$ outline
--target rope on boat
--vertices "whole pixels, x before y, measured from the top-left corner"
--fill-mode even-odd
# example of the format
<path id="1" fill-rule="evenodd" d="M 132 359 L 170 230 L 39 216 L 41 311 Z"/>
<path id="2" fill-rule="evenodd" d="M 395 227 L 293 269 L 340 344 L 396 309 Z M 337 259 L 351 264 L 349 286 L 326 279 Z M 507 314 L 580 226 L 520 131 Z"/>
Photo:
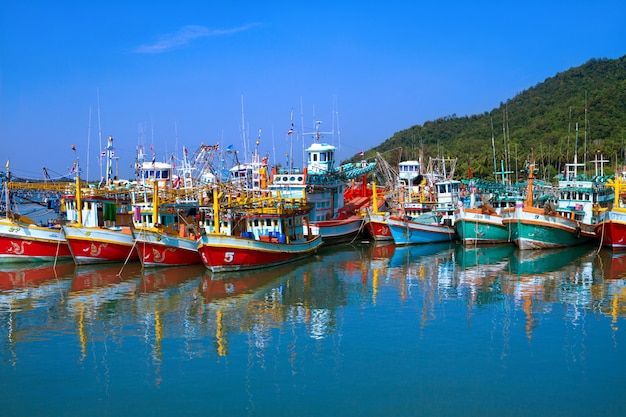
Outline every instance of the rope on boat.
<path id="1" fill-rule="evenodd" d="M 596 252 L 596 254 L 599 254 L 600 250 L 601 250 L 604 236 L 604 232 L 605 228 L 603 225 L 602 230 L 602 232 L 601 237 L 599 241 L 599 246 Z"/>
<path id="2" fill-rule="evenodd" d="M 136 239 L 133 239 L 133 244 L 124 263 L 121 268 L 117 275 L 119 277 L 121 277 L 121 274 L 124 268 L 128 262 L 135 248 L 136 244 Z"/>
<path id="3" fill-rule="evenodd" d="M 54 261 L 53 265 L 53 269 L 55 276 L 55 278 L 58 278 L 56 268 L 58 257 L 59 252 L 60 248 L 61 236 L 62 230 L 60 230 L 59 233 L 59 237 L 57 241 L 57 246 Z"/>
<path id="4" fill-rule="evenodd" d="M 363 218 L 359 229 L 358 231 L 355 235 L 350 243 L 350 244 L 354 243 L 354 242 L 361 233 L 363 229 L 365 223 L 365 219 Z"/>

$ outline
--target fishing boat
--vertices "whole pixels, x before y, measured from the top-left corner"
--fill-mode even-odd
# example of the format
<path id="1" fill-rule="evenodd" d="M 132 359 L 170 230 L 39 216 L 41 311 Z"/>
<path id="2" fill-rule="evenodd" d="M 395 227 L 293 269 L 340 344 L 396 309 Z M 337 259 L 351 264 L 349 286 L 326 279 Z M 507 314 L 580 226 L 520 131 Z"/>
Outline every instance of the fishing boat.
<path id="1" fill-rule="evenodd" d="M 412 219 L 405 217 L 391 216 L 386 220 L 396 245 L 422 244 L 426 243 L 449 242 L 458 240 L 458 236 L 454 227 L 448 224 L 443 224 L 440 217 L 433 213 L 428 213 Z"/>
<path id="2" fill-rule="evenodd" d="M 496 244 L 500 244 L 509 242 L 509 230 L 503 223 L 501 214 L 497 213 L 495 209 L 489 204 L 484 204 L 480 207 L 469 207 L 461 206 L 455 210 L 454 226 L 457 233 L 462 244 L 467 245 Z"/>
<path id="3" fill-rule="evenodd" d="M 503 210 L 503 223 L 509 228 L 510 238 L 521 250 L 534 249 L 559 248 L 583 244 L 595 239 L 594 225 L 585 221 L 588 215 L 581 207 L 557 206 L 548 200 L 544 202 L 543 207 L 534 206 L 533 187 L 534 164 L 529 164 L 528 187 L 525 201 L 518 201 L 515 208 L 508 208 Z M 588 196 L 590 202 L 594 201 Z"/>
<path id="4" fill-rule="evenodd" d="M 308 227 L 308 217 L 310 210 L 305 197 L 298 199 L 291 198 L 259 197 L 245 198 L 234 200 L 221 210 L 218 189 L 213 189 L 213 211 L 202 216 L 205 220 L 198 243 L 198 251 L 204 264 L 213 272 L 223 272 L 262 268 L 292 262 L 306 257 L 314 253 L 322 244 L 322 236 L 304 232 Z"/>
<path id="5" fill-rule="evenodd" d="M 121 199 L 102 190 L 87 189 L 88 194 L 83 195 L 82 185 L 79 177 L 77 177 L 75 194 L 66 196 L 64 202 L 68 223 L 63 224 L 63 231 L 75 263 L 81 265 L 100 263 L 134 261 L 138 260 L 138 256 L 134 248 L 134 240 L 130 226 L 131 220 L 130 201 L 127 196 Z"/>
<path id="6" fill-rule="evenodd" d="M 132 220 L 131 211 L 130 188 L 122 187 L 115 183 L 109 168 L 103 184 L 96 186 L 84 183 L 80 177 L 80 170 L 76 168 L 75 191 L 66 195 L 63 200 L 67 221 L 63 226 L 63 231 L 75 263 L 81 265 L 116 262 L 135 261 L 139 259 L 134 247 L 134 241 L 130 226 Z M 113 138 L 109 137 L 105 151 L 107 166 L 110 166 L 113 156 Z"/>
<path id="7" fill-rule="evenodd" d="M 7 176 L 3 182 L 4 204 L 4 217 L 0 219 L 0 263 L 27 262 L 53 262 L 71 260 L 72 255 L 58 221 L 50 220 L 47 225 L 38 225 L 32 219 L 17 212 L 12 203 L 10 195 L 10 187 L 20 187 L 20 184 L 11 184 L 7 162 Z"/>
<path id="8" fill-rule="evenodd" d="M 139 213 L 139 218 L 132 229 L 134 239 L 141 263 L 145 267 L 168 266 L 202 264 L 202 260 L 198 251 L 199 228 L 195 219 L 196 205 L 190 206 L 186 203 L 180 206 L 175 206 L 162 213 L 160 200 L 158 183 L 153 184 L 153 197 L 151 203 L 151 211 Z M 166 225 L 175 223 L 175 219 L 167 218 L 173 216 L 177 217 L 179 226 L 178 230 Z M 180 212 L 186 210 L 187 216 Z"/>
<path id="9" fill-rule="evenodd" d="M 301 171 L 296 168 L 273 170 L 270 183 L 268 187 L 274 196 L 280 195 L 287 198 L 299 198 L 304 190 L 307 195 L 307 201 L 311 208 L 308 218 L 309 227 L 305 230 L 305 234 L 320 235 L 326 244 L 332 244 L 349 242 L 355 239 L 364 230 L 363 225 L 364 217 L 358 213 L 366 207 L 371 204 L 371 195 L 364 194 L 347 188 L 348 181 L 362 177 L 360 190 L 367 189 L 364 175 L 376 169 L 376 163 L 364 161 L 335 166 L 335 146 L 318 141 L 323 133 L 318 130 L 321 122 L 317 122 L 314 135 L 314 142 L 306 149 L 307 159 L 307 167 Z"/>
<path id="10" fill-rule="evenodd" d="M 384 196 L 379 195 L 375 181 L 372 184 L 372 202 L 371 207 L 367 207 L 365 210 L 364 219 L 364 225 L 367 232 L 375 241 L 386 241 L 393 242 L 393 237 L 387 224 L 387 220 L 391 213 L 390 211 L 381 211 L 380 206 L 379 199 L 383 199 L 383 203 L 386 204 L 384 201 Z"/>
<path id="11" fill-rule="evenodd" d="M 617 250 L 621 250 L 626 249 L 626 185 L 624 180 L 626 177 L 626 168 L 621 172 L 616 174 L 614 179 L 609 179 L 606 183 L 607 186 L 613 188 L 614 192 L 613 197 L 613 202 L 611 207 L 604 208 L 597 206 L 593 208 L 597 215 L 596 219 L 595 232 L 602 246 Z"/>

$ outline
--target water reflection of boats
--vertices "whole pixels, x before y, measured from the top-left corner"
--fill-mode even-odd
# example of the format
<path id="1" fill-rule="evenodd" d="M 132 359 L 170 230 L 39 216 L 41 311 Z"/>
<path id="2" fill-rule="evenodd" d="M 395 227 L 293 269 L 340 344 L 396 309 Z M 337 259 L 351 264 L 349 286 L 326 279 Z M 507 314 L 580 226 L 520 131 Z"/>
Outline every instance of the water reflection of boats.
<path id="1" fill-rule="evenodd" d="M 396 249 L 396 245 L 393 241 L 389 242 L 390 241 L 378 241 L 371 245 L 371 259 L 387 259 L 392 258 Z"/>
<path id="2" fill-rule="evenodd" d="M 23 264 L 4 264 L 0 273 L 0 291 L 23 287 L 32 287 L 51 279 L 60 278 L 66 278 L 70 277 L 74 271 L 75 266 L 73 262 L 63 262 L 55 265 L 51 264 L 39 264 L 30 268 Z"/>
<path id="3" fill-rule="evenodd" d="M 110 300 L 133 297 L 137 287 L 137 280 L 142 277 L 141 268 L 141 264 L 136 262 L 132 262 L 125 265 L 121 264 L 102 264 L 80 265 L 76 266 L 68 295 L 68 305 L 72 308 L 78 305 L 86 304 L 97 306 Z"/>
<path id="4" fill-rule="evenodd" d="M 582 257 L 595 249 L 589 245 L 581 245 L 561 248 L 536 250 L 531 251 L 515 249 L 510 257 L 508 272 L 519 275 L 524 274 L 542 274 L 560 270 L 574 260 Z"/>
<path id="5" fill-rule="evenodd" d="M 193 265 L 178 266 L 155 269 L 144 270 L 142 279 L 139 286 L 139 290 L 141 293 L 165 290 L 171 288 L 200 277 L 204 274 L 206 267 L 202 264 Z"/>
<path id="6" fill-rule="evenodd" d="M 293 271 L 298 266 L 291 264 L 254 271 L 246 271 L 215 274 L 206 271 L 200 283 L 200 292 L 205 303 L 210 303 L 213 301 L 230 297 L 243 296 L 253 294 L 263 287 L 272 283 L 281 277 Z"/>
<path id="7" fill-rule="evenodd" d="M 407 265 L 421 257 L 431 256 L 441 252 L 454 250 L 458 244 L 457 242 L 442 242 L 438 243 L 432 243 L 413 245 L 409 245 L 397 246 L 394 251 L 394 253 L 390 261 L 390 267 L 401 267 Z"/>
<path id="8" fill-rule="evenodd" d="M 25 268 L 26 264 L 4 264 L 0 273 L 0 312 L 14 312 L 32 309 L 39 305 L 50 305 L 60 301 L 67 290 L 74 266 L 73 262 L 64 262 L 55 266 L 39 264 L 35 267 Z"/>
<path id="9" fill-rule="evenodd" d="M 458 245 L 456 249 L 456 262 L 463 268 L 470 268 L 476 266 L 500 263 L 507 260 L 512 254 L 516 248 L 514 244 L 504 244 L 500 245 L 479 246 L 463 245 Z"/>
<path id="10" fill-rule="evenodd" d="M 626 279 L 626 251 L 616 251 L 606 248 L 602 248 L 598 253 L 597 265 L 603 273 L 603 278 L 608 279 Z"/>

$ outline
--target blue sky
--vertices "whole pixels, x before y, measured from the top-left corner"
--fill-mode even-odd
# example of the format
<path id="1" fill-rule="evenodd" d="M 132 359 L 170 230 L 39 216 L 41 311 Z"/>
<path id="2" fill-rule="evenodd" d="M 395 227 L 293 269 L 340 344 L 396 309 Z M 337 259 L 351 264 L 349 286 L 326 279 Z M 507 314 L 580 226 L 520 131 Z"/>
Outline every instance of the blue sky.
<path id="1" fill-rule="evenodd" d="M 43 166 L 54 176 L 66 174 L 74 161 L 73 143 L 85 178 L 96 179 L 100 176 L 99 154 L 108 136 L 113 136 L 120 177 L 130 178 L 137 145 L 152 146 L 159 160 L 205 145 L 235 146 L 242 160 L 260 135 L 260 152 L 270 155 L 270 161 L 285 163 L 285 152 L 292 150 L 296 166 L 302 163 L 302 145 L 308 146 L 316 120 L 322 121 L 323 140 L 338 146 L 338 159 L 345 159 L 381 143 L 398 131 L 447 115 L 471 115 L 491 110 L 517 94 L 561 72 L 595 58 L 617 58 L 626 54 L 626 4 L 623 0 L 494 2 L 428 1 L 343 2 L 333 1 L 187 1 L 167 2 L 87 1 L 3 1 L 0 5 L 0 161 L 11 160 L 11 171 L 16 175 L 41 178 Z M 296 134 L 287 136 L 292 116 Z"/>

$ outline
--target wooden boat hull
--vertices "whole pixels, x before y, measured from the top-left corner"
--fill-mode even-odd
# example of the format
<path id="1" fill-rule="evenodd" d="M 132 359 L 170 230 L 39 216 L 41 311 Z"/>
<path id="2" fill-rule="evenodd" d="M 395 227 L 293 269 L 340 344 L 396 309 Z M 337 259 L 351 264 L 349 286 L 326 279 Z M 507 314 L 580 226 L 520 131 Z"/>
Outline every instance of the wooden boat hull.
<path id="1" fill-rule="evenodd" d="M 464 209 L 458 210 L 455 214 L 454 226 L 461 242 L 466 245 L 493 244 L 509 243 L 509 229 L 503 224 L 501 215 L 483 213 L 482 209 Z"/>
<path id="2" fill-rule="evenodd" d="M 32 224 L 17 222 L 7 219 L 0 219 L 0 263 L 25 262 L 52 262 L 73 259 L 66 240 L 61 229 L 40 226 Z"/>
<path id="3" fill-rule="evenodd" d="M 509 228 L 511 239 L 521 250 L 553 248 L 559 248 L 579 245 L 590 242 L 595 236 L 593 226 L 578 222 L 574 220 L 554 215 L 548 215 L 537 209 L 530 209 L 525 208 L 516 208 L 512 215 L 503 219 L 504 224 Z"/>
<path id="4" fill-rule="evenodd" d="M 205 266 L 213 272 L 221 272 L 236 271 L 261 268 L 288 263 L 304 258 L 314 253 L 322 244 L 322 238 L 318 236 L 301 243 L 290 243 L 268 242 L 246 238 L 214 234 L 208 234 L 202 236 L 198 244 L 198 251 Z"/>
<path id="5" fill-rule="evenodd" d="M 133 232 L 140 261 L 144 267 L 172 266 L 185 265 L 202 264 L 202 260 L 198 251 L 198 242 L 194 239 L 172 235 L 165 234 L 157 230 L 143 229 L 135 229 Z"/>
<path id="6" fill-rule="evenodd" d="M 365 223 L 365 228 L 368 233 L 374 240 L 379 241 L 393 241 L 393 237 L 387 223 L 387 216 L 384 214 L 369 213 L 364 219 Z"/>
<path id="7" fill-rule="evenodd" d="M 134 247 L 135 245 L 134 239 L 129 227 L 120 227 L 113 229 L 68 225 L 64 225 L 63 229 L 75 263 L 81 265 L 116 262 L 136 261 L 140 259 Z"/>
<path id="8" fill-rule="evenodd" d="M 350 242 L 356 238 L 363 230 L 364 217 L 355 215 L 345 219 L 324 221 L 312 223 L 310 227 L 312 237 L 320 235 L 325 244 L 334 244 Z"/>
<path id="9" fill-rule="evenodd" d="M 599 222 L 595 227 L 595 232 L 597 236 L 601 241 L 602 246 L 614 249 L 620 249 L 618 250 L 626 249 L 626 212 L 620 212 L 616 211 L 607 211 Z"/>
<path id="10" fill-rule="evenodd" d="M 398 245 L 432 243 L 452 241 L 458 240 L 458 236 L 453 226 L 437 224 L 424 224 L 393 217 L 388 218 L 388 224 L 395 243 Z"/>

